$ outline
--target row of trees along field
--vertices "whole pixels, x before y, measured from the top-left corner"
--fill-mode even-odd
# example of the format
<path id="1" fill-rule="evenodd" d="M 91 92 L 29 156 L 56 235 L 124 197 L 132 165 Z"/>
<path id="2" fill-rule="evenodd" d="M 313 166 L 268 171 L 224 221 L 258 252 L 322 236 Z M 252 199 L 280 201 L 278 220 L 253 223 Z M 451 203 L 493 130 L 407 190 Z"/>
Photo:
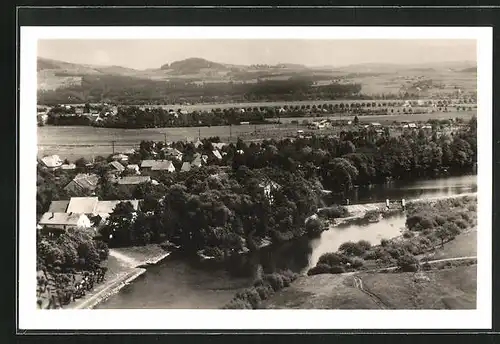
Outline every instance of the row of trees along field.
<path id="1" fill-rule="evenodd" d="M 175 111 L 171 109 L 155 108 L 148 108 L 142 109 L 136 106 L 120 107 L 116 116 L 106 115 L 105 109 L 101 110 L 102 121 L 94 122 L 84 115 L 73 115 L 76 110 L 56 107 L 49 110 L 47 124 L 52 125 L 90 125 L 102 127 L 123 128 L 181 127 L 235 125 L 241 122 L 248 122 L 252 124 L 260 124 L 289 117 L 304 117 L 335 113 L 346 113 L 359 115 L 370 114 L 409 113 L 419 113 L 427 112 L 426 108 L 415 109 L 402 107 L 400 108 L 397 102 L 350 102 L 352 103 L 320 104 L 313 104 L 292 106 L 286 105 L 282 107 L 274 107 L 256 106 L 243 109 L 235 108 L 215 108 L 210 111 L 194 111 L 187 113 L 179 109 Z M 448 111 L 449 101 L 445 100 L 438 102 L 438 111 Z M 471 105 L 455 107 L 457 111 L 473 110 Z"/>
<path id="2" fill-rule="evenodd" d="M 307 78 L 291 78 L 287 80 L 263 80 L 256 83 L 242 83 L 224 82 L 199 84 L 192 81 L 180 80 L 161 81 L 121 76 L 101 75 L 97 76 L 83 76 L 80 84 L 63 87 L 55 90 L 42 90 L 38 92 L 38 99 L 40 104 L 96 102 L 104 101 L 121 104 L 136 104 L 161 102 L 161 104 L 186 102 L 197 103 L 228 101 L 242 102 L 249 101 L 284 101 L 325 99 L 329 100 L 338 99 L 344 99 L 358 95 L 361 90 L 361 84 L 334 84 L 322 86 L 313 86 L 313 81 Z"/>
<path id="3" fill-rule="evenodd" d="M 321 203 L 321 189 L 325 188 L 340 193 L 347 191 L 355 185 L 364 185 L 382 182 L 389 178 L 399 179 L 429 176 L 445 168 L 454 173 L 469 171 L 477 158 L 476 123 L 475 118 L 463 129 L 452 136 L 431 137 L 423 131 L 406 134 L 396 138 L 385 136 L 374 138 L 369 136 L 366 131 L 349 131 L 340 138 L 318 137 L 293 140 L 268 141 L 248 145 L 241 140 L 224 148 L 225 154 L 222 160 L 211 160 L 213 165 L 188 172 L 158 173 L 153 176 L 160 185 L 145 184 L 129 188 L 113 184 L 106 178 L 105 163 L 94 168 L 102 176 L 96 194 L 101 199 L 144 199 L 142 211 L 136 214 L 126 205 L 115 208 L 105 233 L 116 233 L 109 245 L 127 245 L 170 240 L 188 249 L 198 249 L 210 247 L 214 250 L 238 249 L 245 245 L 252 247 L 253 239 L 268 236 L 277 241 L 289 240 L 305 233 L 304 221 Z M 38 198 L 41 207 L 48 207 L 47 201 L 51 196 L 60 197 L 60 191 L 50 191 L 39 183 Z M 195 151 L 208 152 L 211 146 L 207 142 L 196 150 L 191 143 L 179 142 L 174 145 L 184 151 Z M 135 158 L 150 158 L 155 146 L 144 141 Z M 261 185 L 267 185 L 271 180 L 278 184 L 280 188 L 272 188 L 270 198 L 263 194 Z M 307 230 L 315 232 L 316 228 Z"/>

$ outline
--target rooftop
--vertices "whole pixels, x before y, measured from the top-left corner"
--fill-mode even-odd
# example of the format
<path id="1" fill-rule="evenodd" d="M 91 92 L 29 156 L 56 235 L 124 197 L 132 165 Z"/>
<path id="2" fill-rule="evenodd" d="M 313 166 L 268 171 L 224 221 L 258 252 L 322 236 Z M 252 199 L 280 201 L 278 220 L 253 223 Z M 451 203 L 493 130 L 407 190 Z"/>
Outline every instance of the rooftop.
<path id="1" fill-rule="evenodd" d="M 108 164 L 113 167 L 116 170 L 121 172 L 125 170 L 125 168 L 122 164 L 117 161 L 113 161 Z"/>
<path id="2" fill-rule="evenodd" d="M 80 218 L 85 215 L 78 213 L 64 213 L 48 212 L 44 214 L 39 222 L 40 225 L 77 225 Z"/>
<path id="3" fill-rule="evenodd" d="M 44 157 L 41 159 L 44 164 L 48 167 L 50 168 L 62 166 L 63 162 L 58 155 L 50 155 L 52 156 L 48 156 Z"/>
<path id="4" fill-rule="evenodd" d="M 139 200 L 133 199 L 135 200 L 117 200 L 103 201 L 99 201 L 95 209 L 95 213 L 100 214 L 107 214 L 112 213 L 117 204 L 124 202 L 130 202 L 135 210 L 138 210 L 139 206 Z"/>
<path id="5" fill-rule="evenodd" d="M 132 185 L 139 184 L 152 181 L 150 176 L 125 176 L 127 177 L 122 177 L 122 178 L 118 180 L 118 184 L 123 185 Z"/>
<path id="6" fill-rule="evenodd" d="M 55 200 L 57 201 L 52 201 L 49 207 L 48 212 L 59 213 L 64 213 L 68 207 L 68 205 L 70 201 L 68 200 Z"/>
<path id="7" fill-rule="evenodd" d="M 72 197 L 69 203 L 68 207 L 66 211 L 68 213 L 94 213 L 98 202 L 98 198 L 96 197 Z"/>

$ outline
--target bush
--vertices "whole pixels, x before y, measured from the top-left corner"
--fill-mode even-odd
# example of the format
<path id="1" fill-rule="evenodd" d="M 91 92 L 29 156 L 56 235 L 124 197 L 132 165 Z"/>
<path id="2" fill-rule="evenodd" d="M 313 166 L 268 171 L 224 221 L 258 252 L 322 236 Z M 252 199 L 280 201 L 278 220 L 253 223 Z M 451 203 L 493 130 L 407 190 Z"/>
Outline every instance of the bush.
<path id="1" fill-rule="evenodd" d="M 442 226 L 446 221 L 446 220 L 443 216 L 437 215 L 434 217 L 434 221 L 435 221 L 437 225 Z"/>
<path id="2" fill-rule="evenodd" d="M 364 241 L 361 241 L 357 243 L 351 242 L 346 242 L 341 245 L 340 244 L 339 251 L 346 255 L 353 256 L 361 256 L 366 252 L 367 248 L 366 244 L 368 244 L 368 250 L 371 246 L 368 242 Z"/>
<path id="3" fill-rule="evenodd" d="M 259 285 L 261 286 L 257 286 L 255 289 L 259 295 L 261 300 L 266 300 L 271 295 L 273 291 L 271 287 L 269 286 L 263 285 Z"/>
<path id="4" fill-rule="evenodd" d="M 461 229 L 466 229 L 468 227 L 468 223 L 466 221 L 462 220 L 458 220 L 456 221 L 454 222 L 456 223 L 452 223 L 448 224 L 448 226 L 453 225 Z"/>
<path id="5" fill-rule="evenodd" d="M 383 238 L 385 239 L 381 239 L 381 246 L 384 247 L 388 246 L 390 242 L 390 240 Z"/>
<path id="6" fill-rule="evenodd" d="M 236 299 L 232 299 L 228 304 L 223 307 L 225 309 L 252 309 L 252 307 L 249 302 L 246 301 L 238 298 Z"/>
<path id="7" fill-rule="evenodd" d="M 316 266 L 310 269 L 309 270 L 307 274 L 310 275 L 314 275 L 321 274 L 330 273 L 331 268 L 330 265 L 318 263 Z"/>
<path id="8" fill-rule="evenodd" d="M 318 211 L 318 215 L 324 217 L 331 219 L 336 218 L 341 218 L 349 216 L 349 213 L 346 207 L 338 205 L 337 205 L 332 206 L 327 208 L 324 208 Z"/>
<path id="9" fill-rule="evenodd" d="M 321 233 L 325 228 L 325 223 L 319 218 L 312 218 L 308 220 L 305 227 L 306 227 L 306 231 L 309 233 Z"/>
<path id="10" fill-rule="evenodd" d="M 332 266 L 330 270 L 330 273 L 334 274 L 343 273 L 345 272 L 345 268 L 344 267 L 339 265 L 334 265 L 336 266 Z"/>
<path id="11" fill-rule="evenodd" d="M 275 273 L 267 275 L 263 275 L 263 279 L 266 283 L 267 281 L 274 291 L 277 291 L 283 288 L 284 287 L 283 278 L 279 274 Z"/>
<path id="12" fill-rule="evenodd" d="M 414 256 L 409 254 L 406 254 L 398 258 L 397 263 L 398 267 L 404 272 L 413 272 L 418 271 L 419 266 L 419 262 Z"/>
<path id="13" fill-rule="evenodd" d="M 414 236 L 413 232 L 409 231 L 405 231 L 403 234 L 403 237 L 408 239 L 413 237 Z"/>
<path id="14" fill-rule="evenodd" d="M 364 266 L 364 260 L 362 258 L 356 257 L 351 260 L 351 265 L 354 269 L 358 269 Z"/>
<path id="15" fill-rule="evenodd" d="M 335 253 L 326 253 L 319 257 L 318 264 L 324 264 L 329 266 L 338 265 L 342 264 L 345 260 L 345 259 L 342 255 Z"/>

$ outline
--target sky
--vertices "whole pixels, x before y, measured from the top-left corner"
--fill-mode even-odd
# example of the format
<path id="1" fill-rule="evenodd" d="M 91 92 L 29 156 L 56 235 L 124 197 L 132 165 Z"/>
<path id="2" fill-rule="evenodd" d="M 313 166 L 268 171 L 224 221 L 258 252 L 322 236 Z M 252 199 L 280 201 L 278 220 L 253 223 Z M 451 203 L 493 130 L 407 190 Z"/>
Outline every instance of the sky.
<path id="1" fill-rule="evenodd" d="M 432 40 L 422 40 L 410 39 L 406 40 L 386 39 L 354 40 L 317 40 L 263 39 L 242 40 L 228 39 L 207 39 L 203 40 L 185 39 L 152 40 L 144 39 L 137 40 L 125 39 L 104 40 L 88 39 L 53 39 L 38 41 L 38 56 L 73 63 L 103 65 L 114 65 L 138 69 L 158 68 L 163 64 L 193 57 L 199 57 L 215 62 L 246 65 L 259 64 L 295 63 L 310 66 L 341 66 L 364 63 L 382 63 L 415 64 L 433 62 L 476 61 L 476 41 L 460 39 Z"/>

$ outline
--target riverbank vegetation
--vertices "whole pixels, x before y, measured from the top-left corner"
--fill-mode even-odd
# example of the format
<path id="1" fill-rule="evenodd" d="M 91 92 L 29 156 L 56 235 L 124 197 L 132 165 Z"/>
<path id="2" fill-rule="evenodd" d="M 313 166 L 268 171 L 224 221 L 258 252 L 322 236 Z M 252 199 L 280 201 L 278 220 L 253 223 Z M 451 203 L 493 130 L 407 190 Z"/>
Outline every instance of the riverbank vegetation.
<path id="1" fill-rule="evenodd" d="M 396 271 L 408 272 L 420 270 L 420 256 L 438 249 L 464 231 L 476 226 L 477 216 L 477 197 L 464 197 L 408 204 L 406 215 L 406 230 L 401 237 L 390 239 L 382 239 L 380 245 L 372 245 L 365 241 L 343 243 L 335 253 L 327 253 L 321 256 L 316 266 L 308 271 L 309 275 L 328 273 L 338 273 L 374 269 L 382 269 L 390 267 L 397 267 Z"/>
<path id="2" fill-rule="evenodd" d="M 94 285 L 103 281 L 107 269 L 100 264 L 108 258 L 109 250 L 105 242 L 94 239 L 94 230 L 69 229 L 57 237 L 43 236 L 39 234 L 37 238 L 37 303 L 40 308 L 59 308 L 85 295 L 85 293 L 93 289 Z"/>
<path id="3" fill-rule="evenodd" d="M 261 302 L 266 300 L 272 296 L 275 293 L 289 286 L 299 275 L 288 270 L 285 271 L 277 272 L 270 274 L 265 274 L 260 278 L 255 281 L 253 286 L 245 289 L 237 293 L 233 299 L 228 304 L 223 307 L 225 309 L 256 309 L 260 308 Z"/>

